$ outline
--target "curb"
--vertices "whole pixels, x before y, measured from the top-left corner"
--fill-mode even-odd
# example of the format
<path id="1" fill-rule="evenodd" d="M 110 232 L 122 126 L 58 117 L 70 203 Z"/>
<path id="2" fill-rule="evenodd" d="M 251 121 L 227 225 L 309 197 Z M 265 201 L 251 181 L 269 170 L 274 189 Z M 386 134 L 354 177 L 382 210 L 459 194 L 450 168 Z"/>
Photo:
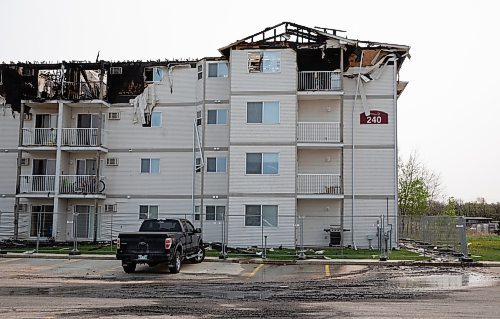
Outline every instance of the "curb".
<path id="1" fill-rule="evenodd" d="M 483 262 L 431 262 L 400 260 L 394 260 L 382 261 L 370 259 L 320 259 L 298 260 L 264 260 L 260 258 L 246 259 L 248 258 L 236 258 L 220 259 L 217 257 L 206 257 L 204 262 L 217 262 L 230 263 L 253 264 L 284 265 L 323 265 L 327 264 L 334 265 L 351 265 L 374 266 L 404 266 L 427 267 L 500 267 L 500 262 L 489 261 Z M 104 260 L 115 261 L 116 257 L 113 255 L 77 255 L 55 254 L 39 254 L 33 253 L 29 254 L 23 253 L 8 253 L 6 254 L 0 254 L 0 258 L 24 258 L 47 259 L 75 259 L 98 260 Z"/>

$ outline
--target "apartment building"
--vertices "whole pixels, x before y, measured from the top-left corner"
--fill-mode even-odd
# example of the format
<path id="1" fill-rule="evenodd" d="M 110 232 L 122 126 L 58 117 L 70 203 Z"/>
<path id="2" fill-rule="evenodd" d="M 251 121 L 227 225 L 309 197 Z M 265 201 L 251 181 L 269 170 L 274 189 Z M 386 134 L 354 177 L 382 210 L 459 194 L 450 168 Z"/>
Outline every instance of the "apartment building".
<path id="1" fill-rule="evenodd" d="M 238 247 L 267 245 L 278 247 L 349 245 L 366 248 L 385 235 L 394 247 L 397 240 L 397 100 L 407 83 L 399 81 L 398 72 L 409 52 L 409 46 L 347 39 L 339 30 L 307 27 L 288 22 L 283 22 L 219 49 L 221 56 L 193 61 L 159 61 L 31 63 L 0 64 L 0 126 L 2 130 L 0 143 L 0 237 L 65 241 L 111 240 L 121 231 L 136 230 L 144 218 L 185 217 L 203 229 L 205 241 L 223 242 Z"/>

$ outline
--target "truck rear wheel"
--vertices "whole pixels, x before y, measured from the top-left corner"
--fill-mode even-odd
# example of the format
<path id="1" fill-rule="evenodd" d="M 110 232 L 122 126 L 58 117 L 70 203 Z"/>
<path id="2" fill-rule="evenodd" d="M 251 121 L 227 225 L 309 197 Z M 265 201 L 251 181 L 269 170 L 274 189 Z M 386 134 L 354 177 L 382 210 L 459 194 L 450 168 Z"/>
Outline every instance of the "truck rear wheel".
<path id="1" fill-rule="evenodd" d="M 169 269 L 170 273 L 174 273 L 174 274 L 179 272 L 181 267 L 181 252 L 178 250 L 177 250 L 172 264 L 170 266 L 169 264 Z"/>
<path id="2" fill-rule="evenodd" d="M 134 263 L 126 263 L 122 264 L 122 266 L 123 268 L 125 273 L 134 273 L 136 269 L 136 264 Z"/>
<path id="3" fill-rule="evenodd" d="M 193 258 L 193 262 L 196 263 L 200 263 L 204 260 L 205 256 L 205 250 L 203 246 L 201 244 L 200 246 L 195 257 Z"/>

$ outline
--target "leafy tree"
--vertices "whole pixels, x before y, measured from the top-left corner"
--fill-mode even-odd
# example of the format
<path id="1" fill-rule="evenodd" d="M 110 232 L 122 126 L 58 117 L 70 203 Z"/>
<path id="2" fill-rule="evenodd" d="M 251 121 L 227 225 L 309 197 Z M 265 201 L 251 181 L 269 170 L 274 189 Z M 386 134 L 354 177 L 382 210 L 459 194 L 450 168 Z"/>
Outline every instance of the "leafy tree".
<path id="1" fill-rule="evenodd" d="M 457 201 L 453 198 L 455 197 L 449 197 L 448 200 L 448 202 L 443 211 L 442 211 L 444 215 L 455 216 L 457 215 L 456 209 Z"/>

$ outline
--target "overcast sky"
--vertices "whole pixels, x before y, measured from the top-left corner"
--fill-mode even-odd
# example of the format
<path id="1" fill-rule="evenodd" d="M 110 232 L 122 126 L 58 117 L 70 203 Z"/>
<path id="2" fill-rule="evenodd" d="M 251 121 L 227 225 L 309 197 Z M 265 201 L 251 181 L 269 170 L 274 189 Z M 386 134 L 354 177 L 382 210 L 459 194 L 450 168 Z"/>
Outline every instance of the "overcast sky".
<path id="1" fill-rule="evenodd" d="M 488 201 L 500 201 L 500 104 L 495 92 L 500 91 L 500 65 L 496 56 L 500 51 L 498 32 L 500 28 L 497 6 L 492 0 L 460 1 L 293 1 L 216 1 L 162 1 L 94 0 L 76 1 L 0 0 L 0 62 L 21 61 L 95 60 L 99 50 L 101 59 L 116 60 L 195 58 L 219 55 L 217 49 L 241 38 L 283 21 L 289 21 L 311 27 L 318 26 L 346 30 L 349 38 L 409 45 L 412 58 L 403 65 L 399 78 L 411 82 L 399 101 L 398 116 L 399 154 L 405 159 L 415 149 L 427 167 L 441 175 L 446 195 L 471 201 L 482 195 Z"/>

